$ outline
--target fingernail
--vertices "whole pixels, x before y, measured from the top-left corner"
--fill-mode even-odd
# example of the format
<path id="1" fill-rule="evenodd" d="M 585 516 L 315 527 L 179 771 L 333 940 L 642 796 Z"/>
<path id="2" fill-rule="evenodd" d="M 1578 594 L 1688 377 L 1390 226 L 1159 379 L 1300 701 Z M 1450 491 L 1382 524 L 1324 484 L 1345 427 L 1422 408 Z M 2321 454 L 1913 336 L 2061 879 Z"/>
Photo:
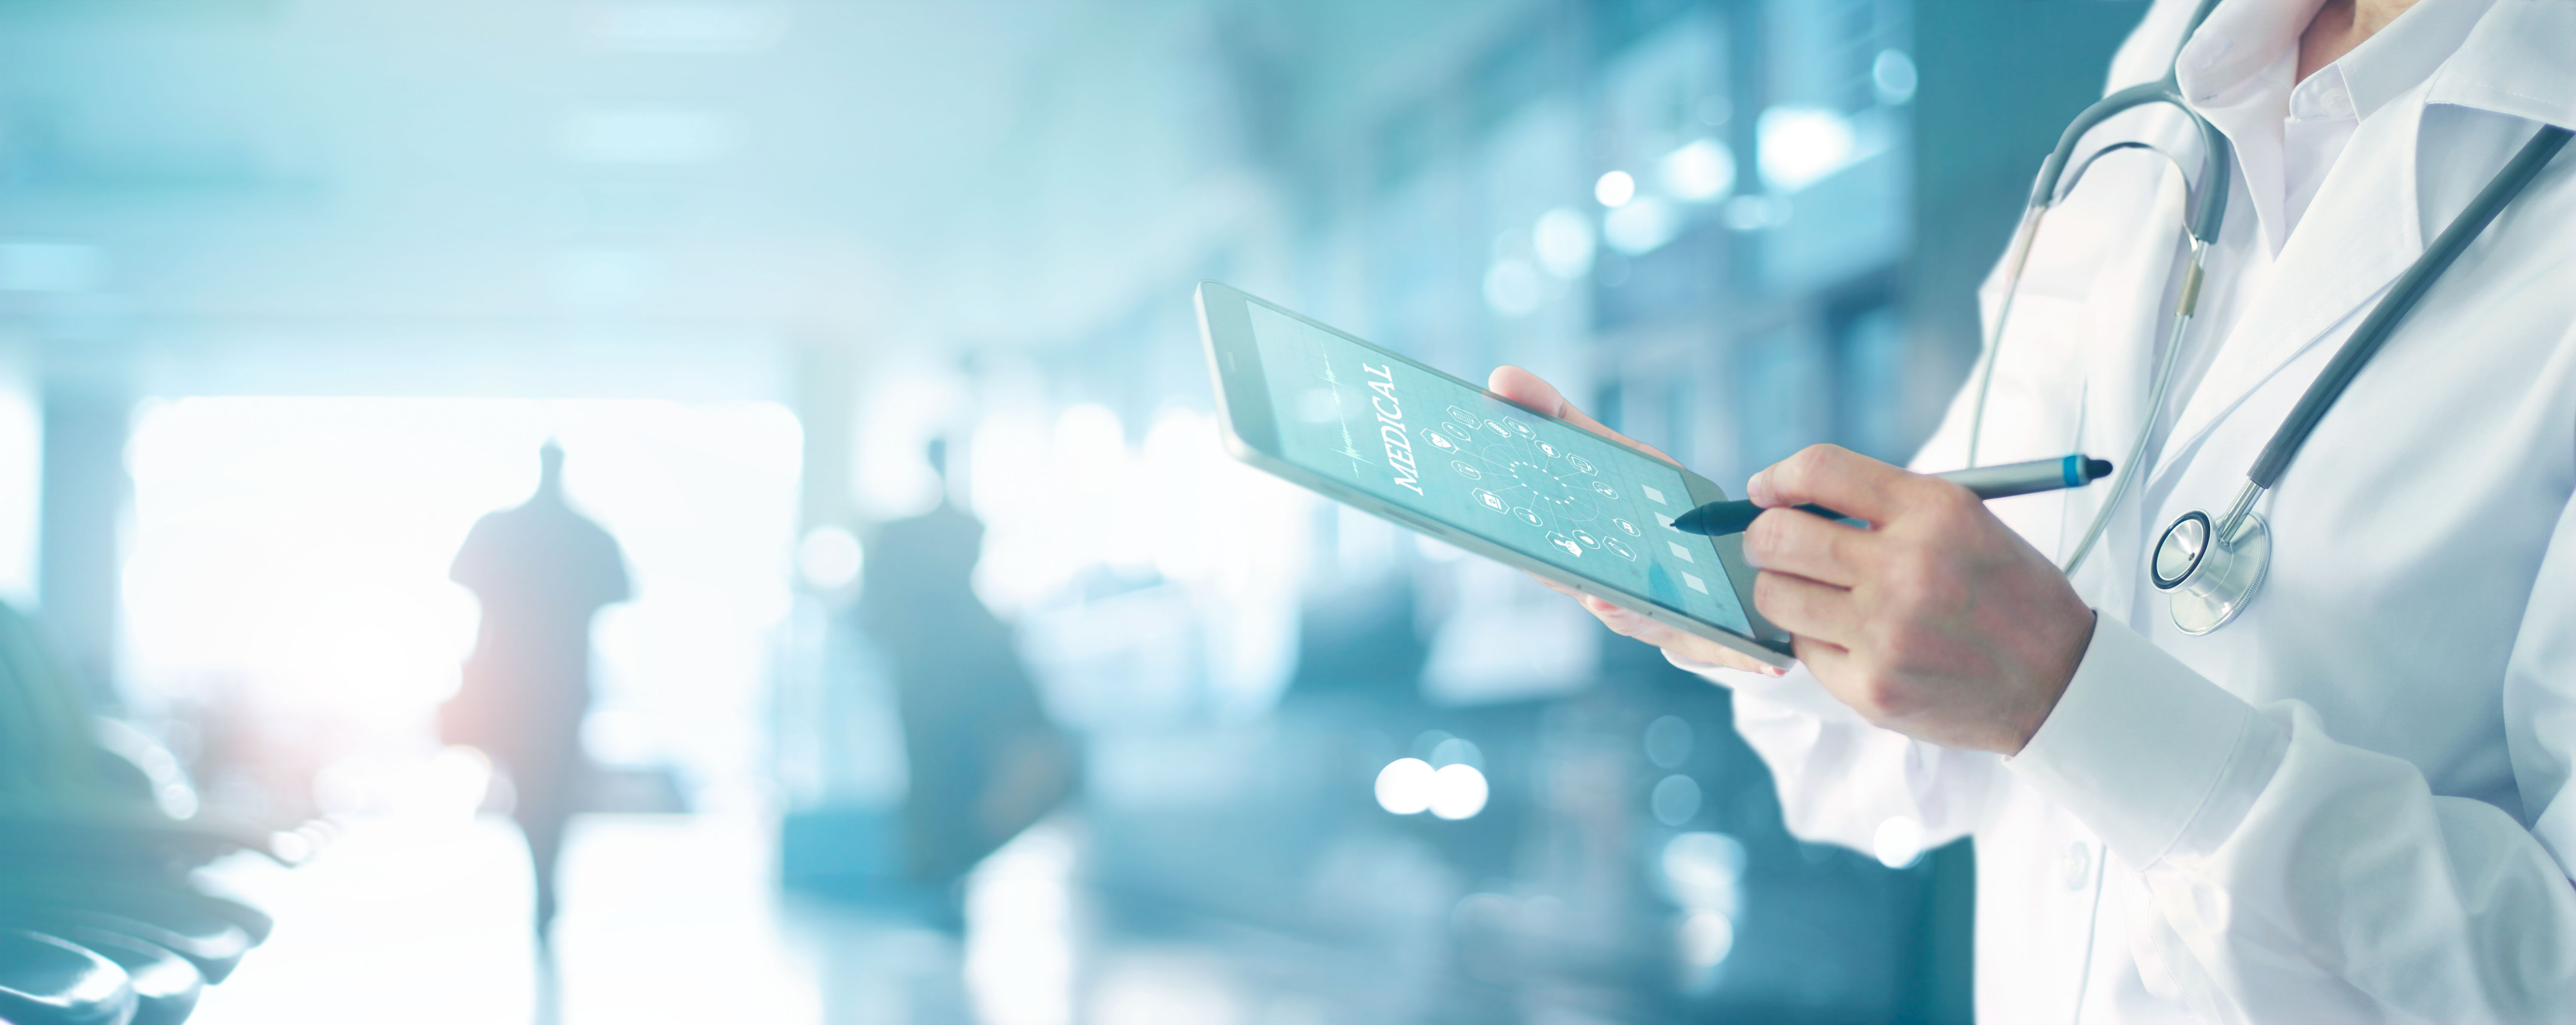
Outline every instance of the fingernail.
<path id="1" fill-rule="evenodd" d="M 1747 498 L 1757 505 L 1767 507 L 1772 506 L 1772 491 L 1767 479 L 1767 470 L 1755 474 L 1748 481 L 1746 486 Z"/>

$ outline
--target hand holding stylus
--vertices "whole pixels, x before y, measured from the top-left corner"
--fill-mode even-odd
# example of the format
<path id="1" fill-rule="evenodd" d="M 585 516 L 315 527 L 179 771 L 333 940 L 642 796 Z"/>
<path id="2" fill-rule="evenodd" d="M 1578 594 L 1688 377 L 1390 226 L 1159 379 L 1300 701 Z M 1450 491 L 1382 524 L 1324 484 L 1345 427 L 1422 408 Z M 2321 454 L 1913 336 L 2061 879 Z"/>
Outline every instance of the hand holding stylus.
<path id="1" fill-rule="evenodd" d="M 1793 637 L 1794 652 L 1827 691 L 1874 724 L 1947 747 L 2016 754 L 2041 725 L 2064 691 L 2092 636 L 2093 614 L 2050 560 L 1993 515 L 1967 486 L 1912 472 L 1833 446 L 1818 445 L 1757 473 L 1747 486 L 1749 499 L 1764 510 L 1744 533 L 1745 558 L 1760 571 L 1753 588 L 1755 608 Z M 1578 601 L 1613 630 L 1698 661 L 1777 675 L 1776 669 L 1598 598 L 1576 594 Z M 1492 373 L 1490 391 L 1666 459 L 1662 454 L 1610 431 L 1572 407 L 1554 388 L 1523 369 L 1505 366 Z M 1783 506 L 1817 505 L 1868 521 L 1867 530 Z"/>

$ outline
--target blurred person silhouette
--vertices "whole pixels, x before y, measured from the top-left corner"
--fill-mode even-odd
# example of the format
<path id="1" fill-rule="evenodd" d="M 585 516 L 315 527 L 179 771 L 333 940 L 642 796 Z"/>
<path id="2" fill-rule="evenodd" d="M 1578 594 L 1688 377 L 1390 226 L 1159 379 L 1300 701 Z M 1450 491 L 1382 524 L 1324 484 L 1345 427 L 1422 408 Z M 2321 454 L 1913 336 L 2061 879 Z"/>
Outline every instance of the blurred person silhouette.
<path id="1" fill-rule="evenodd" d="M 487 514 L 475 524 L 456 556 L 449 577 L 475 594 L 482 610 L 476 647 L 463 667 L 461 690 L 442 711 L 442 732 L 447 742 L 473 745 L 487 751 L 507 771 L 515 796 L 512 814 L 527 839 L 536 883 L 535 930 L 542 943 L 557 910 L 555 870 L 566 824 L 575 809 L 587 765 L 579 731 L 592 698 L 590 625 L 597 610 L 633 597 L 621 547 L 607 531 L 569 506 L 562 489 L 563 450 L 551 439 L 540 449 L 541 475 L 535 494 L 520 506 Z"/>
<path id="2" fill-rule="evenodd" d="M 1071 744 L 1047 717 L 1013 642 L 1011 627 L 993 614 L 971 588 L 985 527 L 950 501 L 944 487 L 939 505 L 925 514 L 883 525 L 865 563 L 857 610 L 863 630 L 884 654 L 895 680 L 911 785 L 904 809 L 904 850 L 911 878 L 931 886 L 951 885 L 988 854 L 1056 806 L 1074 789 L 1076 765 Z M 946 478 L 947 446 L 935 439 L 927 452 L 933 469 Z"/>

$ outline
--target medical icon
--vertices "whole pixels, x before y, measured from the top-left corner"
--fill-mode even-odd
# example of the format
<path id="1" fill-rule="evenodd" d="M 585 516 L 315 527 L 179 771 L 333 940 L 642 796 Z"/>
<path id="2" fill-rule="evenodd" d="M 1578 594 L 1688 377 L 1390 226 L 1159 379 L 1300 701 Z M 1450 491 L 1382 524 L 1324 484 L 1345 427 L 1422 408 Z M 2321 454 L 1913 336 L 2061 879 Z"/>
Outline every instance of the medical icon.
<path id="1" fill-rule="evenodd" d="M 1452 436 L 1463 439 L 1467 437 L 1472 433 L 1472 429 L 1468 427 L 1463 427 L 1457 422 L 1444 421 L 1438 426 Z"/>
<path id="2" fill-rule="evenodd" d="M 1512 509 L 1511 515 L 1532 527 L 1541 527 L 1545 525 L 1543 517 L 1535 511 L 1525 507 Z"/>
<path id="3" fill-rule="evenodd" d="M 1495 512 L 1508 514 L 1512 508 L 1509 503 L 1489 490 L 1479 488 L 1473 490 L 1472 495 L 1479 504 Z"/>
<path id="4" fill-rule="evenodd" d="M 1471 480 L 1482 479 L 1483 472 L 1463 461 L 1453 460 L 1452 465 L 1455 470 L 1463 476 Z"/>
<path id="5" fill-rule="evenodd" d="M 1591 485 L 1592 491 L 1607 498 L 1616 499 L 1618 495 L 1615 489 L 1605 482 L 1595 481 Z"/>
<path id="6" fill-rule="evenodd" d="M 1506 418 L 1503 422 L 1509 427 L 1510 431 L 1526 439 L 1535 439 L 1535 433 L 1531 428 L 1515 419 Z"/>
<path id="7" fill-rule="evenodd" d="M 1601 548 L 1601 539 L 1595 535 L 1582 529 L 1574 529 L 1569 532 L 1571 536 L 1588 548 Z"/>
<path id="8" fill-rule="evenodd" d="M 1577 471 L 1589 475 L 1596 475 L 1598 471 L 1594 464 L 1579 455 L 1572 455 L 1567 457 L 1569 464 Z"/>
<path id="9" fill-rule="evenodd" d="M 1615 538 L 1605 538 L 1601 547 L 1622 558 L 1632 562 L 1636 560 L 1637 556 L 1634 550 L 1628 545 Z"/>
<path id="10" fill-rule="evenodd" d="M 1504 426 L 1502 422 L 1489 420 L 1484 422 L 1483 426 L 1506 440 L 1511 438 L 1511 431 Z"/>
<path id="11" fill-rule="evenodd" d="M 1567 552 L 1570 556 L 1579 557 L 1585 552 L 1582 545 L 1572 538 L 1561 532 L 1551 532 L 1546 536 L 1550 544 Z"/>
<path id="12" fill-rule="evenodd" d="M 1632 537 L 1642 537 L 1640 529 L 1627 519 L 1614 517 L 1610 521 L 1613 525 Z"/>
<path id="13" fill-rule="evenodd" d="M 1541 453 L 1551 458 L 1556 458 L 1560 457 L 1564 454 L 1550 443 L 1541 442 L 1538 446 Z"/>
<path id="14" fill-rule="evenodd" d="M 1458 423 L 1469 424 L 1475 424 L 1481 419 L 1474 414 L 1454 405 L 1446 408 L 1446 412 Z"/>
<path id="15" fill-rule="evenodd" d="M 1424 439 L 1436 448 L 1446 451 L 1458 451 L 1458 445 L 1440 433 L 1427 430 L 1424 434 Z"/>

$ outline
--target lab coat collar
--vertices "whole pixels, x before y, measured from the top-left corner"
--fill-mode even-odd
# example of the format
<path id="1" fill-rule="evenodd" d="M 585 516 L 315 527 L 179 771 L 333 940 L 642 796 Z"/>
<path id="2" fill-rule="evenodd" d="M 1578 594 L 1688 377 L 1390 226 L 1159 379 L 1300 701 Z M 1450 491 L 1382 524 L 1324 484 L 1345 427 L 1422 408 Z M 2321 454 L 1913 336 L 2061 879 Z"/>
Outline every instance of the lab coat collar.
<path id="1" fill-rule="evenodd" d="M 2325 0 L 2222 0 L 2202 25 L 2184 44 L 2175 61 L 2176 81 L 2186 98 L 2196 106 L 2224 103 L 2228 95 L 2241 93 L 2276 61 L 2285 48 L 2295 48 L 2298 38 Z"/>
<path id="2" fill-rule="evenodd" d="M 2292 229 L 2287 209 L 2283 125 L 2293 95 L 2300 38 L 2323 0 L 2233 0 L 2222 4 L 2183 49 L 2176 65 L 2177 81 L 2191 104 L 2230 139 L 2250 203 L 2269 253 L 2280 254 Z M 2382 106 L 2422 84 L 2458 50 L 2494 0 L 2420 0 L 2390 25 L 2317 74 L 2341 81 L 2357 118 L 2367 119 Z"/>
<path id="3" fill-rule="evenodd" d="M 2435 73 L 2426 102 L 2487 110 L 2576 130 L 2576 76 L 2569 75 L 2566 64 L 2576 49 L 2576 0 L 2499 0 L 2471 30 L 2456 55 Z"/>
<path id="4" fill-rule="evenodd" d="M 2260 296 L 2238 321 L 2158 454 L 2159 477 L 2174 468 L 2163 456 L 2185 450 L 2278 370 L 2356 315 L 2422 252 L 2426 239 L 2417 154 L 2421 109 L 2370 119 L 2362 124 L 2274 266 Z M 2561 125 L 2576 125 L 2576 84 L 2559 67 L 2576 48 L 2576 0 L 2497 0 L 2431 78 L 2391 101 L 2402 106 L 2441 103 L 2470 107 Z M 2462 173 L 2491 174 L 2511 153 L 2472 156 L 2483 168 Z M 2232 0 L 2217 11 L 2263 5 Z"/>

